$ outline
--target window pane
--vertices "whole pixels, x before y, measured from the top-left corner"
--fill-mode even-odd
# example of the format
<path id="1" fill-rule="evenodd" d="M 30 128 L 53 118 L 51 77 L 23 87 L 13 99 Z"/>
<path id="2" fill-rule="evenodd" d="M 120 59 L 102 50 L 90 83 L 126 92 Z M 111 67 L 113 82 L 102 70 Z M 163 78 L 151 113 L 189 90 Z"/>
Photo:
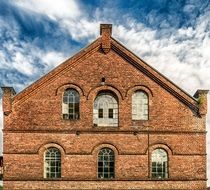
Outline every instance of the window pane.
<path id="1" fill-rule="evenodd" d="M 152 165 L 151 163 L 152 169 L 152 178 L 167 178 L 168 176 L 167 170 L 168 160 L 166 151 L 162 149 L 157 149 L 152 152 Z"/>
<path id="2" fill-rule="evenodd" d="M 139 91 L 135 92 L 132 96 L 132 119 L 135 120 L 148 120 L 148 98 L 146 94 L 147 93 L 145 93 L 141 91 Z"/>
<path id="3" fill-rule="evenodd" d="M 113 118 L 113 109 L 109 109 L 109 118 Z"/>
<path id="4" fill-rule="evenodd" d="M 55 148 L 48 148 L 50 149 L 46 150 L 45 155 L 45 178 L 54 178 L 61 177 L 61 155 L 59 150 Z"/>
<path id="5" fill-rule="evenodd" d="M 93 111 L 93 117 L 94 125 L 97 126 L 118 126 L 118 103 L 116 99 L 112 93 L 108 92 L 99 93 L 94 102 Z"/>
<path id="6" fill-rule="evenodd" d="M 98 177 L 101 178 L 113 178 L 114 176 L 114 153 L 111 149 L 107 148 L 102 148 L 104 149 L 101 149 L 98 155 Z M 111 159 L 109 158 L 112 157 Z"/>
<path id="7" fill-rule="evenodd" d="M 63 114 L 63 118 L 66 119 L 79 119 L 79 95 L 77 91 L 73 89 L 67 89 L 64 93 L 62 109 Z M 65 117 L 64 115 L 65 113 Z"/>
<path id="8" fill-rule="evenodd" d="M 99 115 L 98 116 L 99 118 L 103 118 L 103 109 L 99 109 L 98 112 Z"/>

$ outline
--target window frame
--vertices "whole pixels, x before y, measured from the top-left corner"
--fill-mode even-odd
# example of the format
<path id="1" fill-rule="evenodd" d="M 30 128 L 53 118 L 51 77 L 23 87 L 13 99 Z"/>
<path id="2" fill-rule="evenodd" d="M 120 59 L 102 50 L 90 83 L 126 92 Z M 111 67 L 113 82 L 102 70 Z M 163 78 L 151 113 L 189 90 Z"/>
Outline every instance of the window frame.
<path id="1" fill-rule="evenodd" d="M 62 116 L 63 120 L 70 120 L 74 121 L 75 120 L 79 120 L 80 118 L 80 95 L 78 91 L 76 89 L 72 88 L 66 88 L 64 92 L 62 98 Z M 68 100 L 67 101 L 67 102 L 64 101 Z"/>
<path id="2" fill-rule="evenodd" d="M 131 117 L 132 121 L 148 121 L 149 119 L 149 97 L 148 93 L 143 90 L 137 90 L 133 92 L 131 98 Z M 141 93 L 147 98 L 145 98 L 142 100 L 141 101 L 147 101 L 146 105 L 144 102 L 143 104 L 138 102 L 138 104 L 136 103 L 139 98 L 139 102 L 140 100 L 140 98 L 138 97 L 133 97 L 138 94 L 136 93 Z M 142 113 L 139 117 L 138 119 L 138 113 L 139 109 L 142 109 L 142 112 L 145 112 L 145 109 L 147 113 L 146 112 L 146 117 L 144 118 L 143 118 L 145 114 L 145 113 Z M 136 106 L 136 111 L 134 111 L 134 109 Z M 134 98 L 138 98 L 135 100 L 134 99 Z M 134 100 L 135 102 L 134 104 Z M 145 108 L 146 106 L 146 109 Z"/>
<path id="3" fill-rule="evenodd" d="M 44 152 L 44 178 L 47 179 L 59 179 L 61 178 L 62 170 L 62 154 L 60 150 L 58 148 L 54 147 L 51 147 L 47 148 Z M 46 154 L 49 153 L 51 154 L 53 153 L 49 151 L 54 151 L 53 155 L 54 153 L 55 155 L 53 159 L 52 155 L 48 156 L 48 159 Z M 54 171 L 51 171 L 52 168 L 54 168 Z M 51 164 L 54 162 L 54 163 L 52 166 Z M 49 163 L 46 162 L 48 161 Z"/>
<path id="4" fill-rule="evenodd" d="M 102 91 L 98 93 L 93 102 L 93 126 L 96 127 L 118 127 L 119 125 L 119 103 L 118 98 L 113 92 L 109 91 Z M 110 113 L 110 109 L 112 110 L 112 114 Z M 101 116 L 103 112 L 103 117 L 98 117 Z M 105 105 L 106 104 L 108 105 Z M 113 117 L 110 117 L 111 116 Z"/>
<path id="5" fill-rule="evenodd" d="M 150 171 L 150 175 L 151 179 L 156 180 L 164 180 L 169 178 L 169 157 L 168 152 L 164 149 L 160 147 L 156 148 L 151 151 L 151 156 Z M 158 171 L 157 161 L 153 161 L 153 153 L 154 155 L 155 151 L 158 151 L 158 150 L 165 154 L 166 161 L 163 160 L 165 158 L 160 158 L 161 159 L 161 164 L 160 164 L 162 168 L 161 172 L 158 173 L 157 169 Z M 153 172 L 153 171 L 154 167 L 156 171 L 157 172 Z M 156 154 L 156 160 L 158 156 Z M 153 165 L 153 163 L 155 163 L 155 167 Z M 153 176 L 154 173 L 157 176 Z M 166 164 L 165 165 L 165 166 L 162 165 Z M 164 170 L 166 171 L 163 171 Z"/>
<path id="6" fill-rule="evenodd" d="M 101 180 L 110 180 L 115 179 L 115 160 L 116 158 L 114 150 L 110 149 L 112 148 L 106 147 L 101 148 L 98 152 L 97 157 L 97 178 Z M 103 159 L 104 159 L 105 155 L 106 155 L 108 156 L 108 160 L 102 160 L 100 158 L 101 155 Z M 106 161 L 108 162 L 108 165 L 106 168 L 105 164 Z M 106 173 L 104 170 L 105 169 L 107 168 L 107 171 Z M 109 151 L 109 154 L 108 155 L 107 154 L 107 151 Z M 101 169 L 103 170 L 99 172 L 99 169 Z M 105 177 L 105 174 L 107 173 L 107 177 Z M 112 171 L 109 170 L 112 168 Z M 100 168 L 99 166 L 100 164 Z"/>

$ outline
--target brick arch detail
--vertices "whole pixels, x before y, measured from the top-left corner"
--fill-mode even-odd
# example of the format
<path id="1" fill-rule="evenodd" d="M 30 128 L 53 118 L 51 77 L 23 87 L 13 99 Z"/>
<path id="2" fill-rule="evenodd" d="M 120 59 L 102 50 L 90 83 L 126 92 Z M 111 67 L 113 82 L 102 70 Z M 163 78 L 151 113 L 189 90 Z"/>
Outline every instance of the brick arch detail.
<path id="1" fill-rule="evenodd" d="M 137 86 L 133 86 L 128 89 L 126 93 L 126 97 L 131 97 L 134 92 L 138 91 L 142 91 L 146 92 L 150 99 L 153 97 L 153 93 L 151 89 L 149 87 L 142 85 L 135 85 Z"/>
<path id="2" fill-rule="evenodd" d="M 93 88 L 88 92 L 87 96 L 87 100 L 89 99 L 94 100 L 94 99 L 100 91 L 109 91 L 113 92 L 117 97 L 119 102 L 120 101 L 124 99 L 124 98 L 121 92 L 115 87 L 111 85 L 100 85 L 102 86 L 97 86 Z"/>
<path id="3" fill-rule="evenodd" d="M 169 155 L 173 155 L 173 151 L 172 150 L 168 145 L 164 144 L 151 144 L 149 147 L 149 152 L 151 155 L 152 151 L 154 151 L 156 149 L 162 149 L 166 151 L 168 155 L 169 157 Z M 148 155 L 148 148 L 146 152 Z"/>
<path id="4" fill-rule="evenodd" d="M 93 155 L 97 156 L 99 152 L 102 148 L 109 148 L 113 150 L 115 155 L 115 156 L 120 154 L 119 153 L 119 152 L 117 148 L 113 145 L 109 143 L 101 143 L 103 144 L 99 144 L 93 147 L 93 149 L 91 151 L 92 155 Z"/>
<path id="5" fill-rule="evenodd" d="M 60 151 L 62 156 L 66 154 L 65 151 L 65 150 L 60 144 L 56 143 L 55 143 L 49 142 L 51 143 L 47 143 L 45 144 L 40 146 L 38 150 L 39 155 L 43 155 L 45 151 L 49 148 L 56 148 Z"/>
<path id="6" fill-rule="evenodd" d="M 81 96 L 85 96 L 85 94 L 83 90 L 79 85 L 71 83 L 66 83 L 68 84 L 64 84 L 60 86 L 56 89 L 55 95 L 58 96 L 56 95 L 62 96 L 65 90 L 69 88 L 75 89 L 79 94 Z"/>

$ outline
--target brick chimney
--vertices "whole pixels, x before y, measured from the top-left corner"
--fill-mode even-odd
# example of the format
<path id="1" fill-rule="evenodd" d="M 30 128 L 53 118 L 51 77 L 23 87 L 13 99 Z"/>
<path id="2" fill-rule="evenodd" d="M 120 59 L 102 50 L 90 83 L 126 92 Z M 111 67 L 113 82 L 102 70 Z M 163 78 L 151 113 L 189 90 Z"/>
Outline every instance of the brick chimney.
<path id="1" fill-rule="evenodd" d="M 6 116 L 10 114 L 12 111 L 12 99 L 16 93 L 13 87 L 1 87 L 1 88 L 3 92 L 2 103 L 4 116 L 5 114 Z"/>
<path id="2" fill-rule="evenodd" d="M 100 27 L 100 34 L 102 37 L 101 36 L 102 42 L 102 50 L 103 50 L 105 54 L 109 52 L 111 47 L 111 40 L 112 28 L 112 24 L 101 24 Z"/>
<path id="3" fill-rule="evenodd" d="M 207 90 L 197 90 L 195 94 L 194 95 L 195 99 L 196 97 L 198 102 L 199 108 L 199 113 L 202 115 L 206 115 L 207 113 L 207 95 L 209 91 Z"/>

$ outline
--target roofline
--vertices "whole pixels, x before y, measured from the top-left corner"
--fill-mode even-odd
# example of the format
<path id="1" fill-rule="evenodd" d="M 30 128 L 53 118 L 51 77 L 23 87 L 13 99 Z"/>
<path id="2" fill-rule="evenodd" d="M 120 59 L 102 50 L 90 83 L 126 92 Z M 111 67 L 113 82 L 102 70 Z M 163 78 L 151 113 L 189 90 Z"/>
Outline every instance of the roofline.
<path id="1" fill-rule="evenodd" d="M 149 67 L 160 75 L 162 76 L 160 77 L 162 77 L 172 84 L 181 91 L 188 96 L 188 97 L 197 102 L 197 99 L 195 98 L 187 92 L 181 88 L 165 76 L 162 74 L 157 70 L 142 59 L 135 54 L 130 50 L 123 45 L 122 43 L 115 39 L 116 38 L 111 37 L 112 39 L 113 40 L 124 48 L 128 51 L 138 59 L 144 63 L 145 65 Z"/>
<path id="2" fill-rule="evenodd" d="M 56 67 L 51 70 L 43 75 L 42 77 L 38 79 L 28 86 L 21 91 L 16 94 L 13 99 L 15 103 L 20 100 L 24 97 L 28 95 L 29 94 L 24 95 L 27 91 L 31 89 L 32 90 L 28 93 L 31 94 L 34 90 L 32 88 L 37 85 L 38 85 L 38 88 L 45 84 L 45 82 L 50 80 L 52 77 L 57 75 L 64 70 L 65 70 L 65 66 L 64 68 L 61 68 L 63 65 L 68 64 L 70 60 L 76 59 L 72 64 L 79 60 L 82 57 L 87 53 L 90 52 L 85 50 L 89 48 L 92 46 L 92 45 L 98 42 L 99 44 L 96 44 L 96 47 L 92 48 L 92 49 L 96 48 L 100 43 L 100 39 L 102 39 L 99 37 L 91 43 L 82 48 L 81 50 L 76 53 L 71 57 L 62 62 Z M 51 74 L 52 75 L 48 80 L 47 77 Z M 38 83 L 42 81 L 42 83 L 40 84 Z M 81 54 L 83 55 L 80 55 Z"/>

